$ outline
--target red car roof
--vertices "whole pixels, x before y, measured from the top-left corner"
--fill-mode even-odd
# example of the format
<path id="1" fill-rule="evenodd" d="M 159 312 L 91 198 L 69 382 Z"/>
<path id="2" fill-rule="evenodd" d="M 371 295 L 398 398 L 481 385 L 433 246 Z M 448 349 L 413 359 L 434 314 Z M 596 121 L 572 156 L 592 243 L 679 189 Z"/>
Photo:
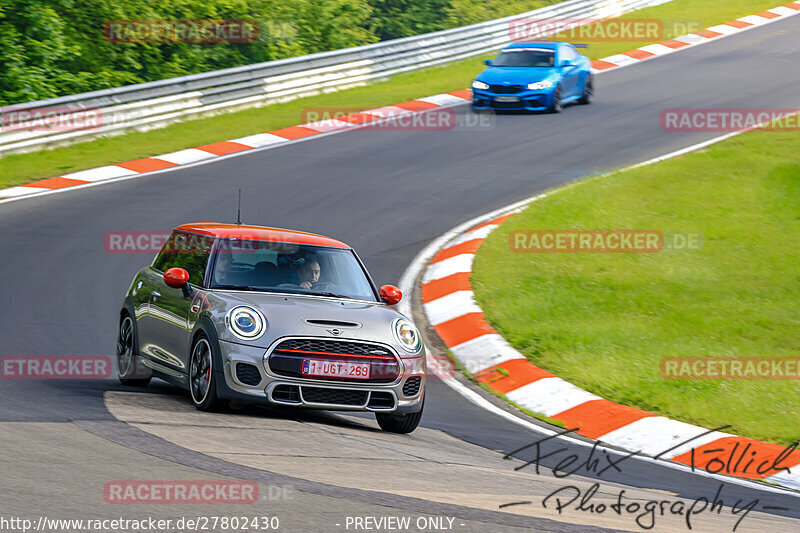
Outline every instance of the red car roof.
<path id="1" fill-rule="evenodd" d="M 279 228 L 232 224 L 210 223 L 189 223 L 177 227 L 176 230 L 197 234 L 221 238 L 268 241 L 282 241 L 310 245 L 344 248 L 351 248 L 348 245 L 337 240 L 315 234 Z"/>

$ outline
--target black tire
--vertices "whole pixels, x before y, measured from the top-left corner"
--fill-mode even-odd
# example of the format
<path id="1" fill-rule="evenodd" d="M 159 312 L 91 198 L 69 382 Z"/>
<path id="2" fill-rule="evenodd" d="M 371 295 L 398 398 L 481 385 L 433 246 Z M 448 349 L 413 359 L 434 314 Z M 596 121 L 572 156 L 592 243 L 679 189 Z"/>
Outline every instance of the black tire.
<path id="1" fill-rule="evenodd" d="M 419 412 L 402 415 L 389 414 L 385 413 L 376 413 L 376 419 L 380 427 L 383 431 L 401 434 L 407 434 L 413 432 L 419 425 L 423 412 L 422 407 Z M 423 400 L 423 408 L 424 406 L 424 398 Z"/>
<path id="2" fill-rule="evenodd" d="M 589 74 L 585 83 L 584 93 L 582 97 L 577 102 L 582 105 L 590 105 L 594 96 L 594 88 L 593 75 Z"/>
<path id="3" fill-rule="evenodd" d="M 192 402 L 199 411 L 217 411 L 221 406 L 221 402 L 217 395 L 216 388 L 216 376 L 213 350 L 211 343 L 205 334 L 201 334 L 192 345 L 189 369 L 189 389 Z"/>
<path id="4" fill-rule="evenodd" d="M 149 370 L 142 369 L 137 352 L 137 344 L 135 323 L 127 312 L 121 316 L 117 339 L 117 375 L 120 383 L 127 386 L 142 387 L 146 387 L 151 382 L 151 376 Z"/>
<path id="5" fill-rule="evenodd" d="M 554 91 L 553 102 L 547 112 L 554 113 L 560 113 L 564 108 L 563 103 L 561 97 L 561 90 L 559 84 Z"/>

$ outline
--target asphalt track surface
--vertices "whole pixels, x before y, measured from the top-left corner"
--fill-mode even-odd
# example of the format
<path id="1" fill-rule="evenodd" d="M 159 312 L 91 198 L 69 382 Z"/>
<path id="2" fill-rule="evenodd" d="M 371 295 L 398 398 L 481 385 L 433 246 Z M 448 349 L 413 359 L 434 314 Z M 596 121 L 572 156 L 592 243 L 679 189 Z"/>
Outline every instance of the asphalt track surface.
<path id="1" fill-rule="evenodd" d="M 102 242 L 107 231 L 148 230 L 165 231 L 188 221 L 236 221 L 236 189 L 243 188 L 243 218 L 247 223 L 300 229 L 339 238 L 357 249 L 378 284 L 396 282 L 413 257 L 429 242 L 462 221 L 563 183 L 656 157 L 714 137 L 712 133 L 666 133 L 659 128 L 659 114 L 663 108 L 787 108 L 800 107 L 800 17 L 795 17 L 697 47 L 598 76 L 598 96 L 594 105 L 570 107 L 561 115 L 499 115 L 491 127 L 442 132 L 347 132 L 268 150 L 256 151 L 204 165 L 0 206 L 0 355 L 92 355 L 113 353 L 118 309 L 133 274 L 152 259 L 150 255 L 108 254 Z M 45 510 L 66 498 L 77 477 L 104 479 L 152 479 L 158 471 L 178 479 L 199 479 L 197 472 L 165 451 L 152 451 L 148 457 L 161 455 L 159 465 L 150 465 L 131 449 L 144 442 L 142 436 L 119 437 L 125 430 L 106 408 L 104 393 L 129 390 L 110 381 L 0 381 L 0 445 L 15 452 L 0 459 L 5 477 L 0 477 L 0 493 L 9 495 L 33 475 L 66 480 L 60 490 L 29 486 L 26 498 L 0 498 L 0 516 Z M 512 451 L 534 440 L 530 432 L 472 405 L 443 384 L 432 381 L 422 425 L 490 450 Z M 720 480 L 697 476 L 648 461 L 629 461 L 623 472 L 607 473 L 602 480 L 624 486 L 656 489 L 688 498 L 713 497 Z M 774 514 L 800 519 L 799 498 L 725 483 L 726 497 L 763 500 L 788 509 Z M 92 428 L 105 439 L 95 443 L 103 461 L 112 461 L 117 469 L 103 478 L 91 462 L 92 452 L 68 437 L 75 427 Z M 403 507 L 393 499 L 355 502 L 316 492 L 314 506 L 350 508 L 363 513 L 373 506 Z M 314 519 L 295 507 L 296 521 L 313 529 Z M 169 386 L 155 383 L 146 394 L 175 394 Z M 33 453 L 42 443 L 44 438 L 57 460 Z M 62 507 L 74 511 L 96 507 L 96 503 L 77 502 Z M 462 119 L 472 116 L 464 105 L 455 110 Z M 475 531 L 493 519 L 476 517 Z M 10 427 L 29 428 L 12 438 Z M 535 526 L 556 531 L 554 523 Z M 566 524 L 564 531 L 582 530 Z"/>

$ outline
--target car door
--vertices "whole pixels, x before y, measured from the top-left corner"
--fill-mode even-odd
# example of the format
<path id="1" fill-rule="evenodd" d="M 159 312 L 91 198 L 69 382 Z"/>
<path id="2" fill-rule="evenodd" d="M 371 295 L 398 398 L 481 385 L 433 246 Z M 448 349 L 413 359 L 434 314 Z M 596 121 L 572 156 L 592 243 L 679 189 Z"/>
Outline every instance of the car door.
<path id="1" fill-rule="evenodd" d="M 147 353 L 156 361 L 182 373 L 188 373 L 189 345 L 193 324 L 190 320 L 192 313 L 192 301 L 203 287 L 206 268 L 213 240 L 208 237 L 178 232 L 174 232 L 153 267 L 158 276 L 154 282 L 149 307 L 150 327 L 148 328 L 149 342 Z M 163 273 L 170 268 L 184 268 L 189 274 L 189 283 L 186 288 L 178 289 L 167 286 L 163 278 Z"/>
<path id="2" fill-rule="evenodd" d="M 577 95 L 577 92 L 580 87 L 579 81 L 581 70 L 578 60 L 578 54 L 570 45 L 563 45 L 560 49 L 561 79 L 562 99 L 566 99 Z"/>

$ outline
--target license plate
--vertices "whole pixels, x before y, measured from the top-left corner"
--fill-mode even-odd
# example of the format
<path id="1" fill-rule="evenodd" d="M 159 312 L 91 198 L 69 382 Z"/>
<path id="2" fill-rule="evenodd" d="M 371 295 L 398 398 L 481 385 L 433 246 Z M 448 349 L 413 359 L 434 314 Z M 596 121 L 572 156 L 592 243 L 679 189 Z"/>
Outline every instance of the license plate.
<path id="1" fill-rule="evenodd" d="M 370 364 L 366 363 L 358 363 L 336 362 L 322 360 L 304 359 L 301 373 L 305 376 L 314 376 L 333 377 L 355 379 L 369 379 L 370 369 Z"/>
<path id="2" fill-rule="evenodd" d="M 495 96 L 495 101 L 500 102 L 519 102 L 520 98 L 516 96 L 497 96 L 496 98 Z"/>

